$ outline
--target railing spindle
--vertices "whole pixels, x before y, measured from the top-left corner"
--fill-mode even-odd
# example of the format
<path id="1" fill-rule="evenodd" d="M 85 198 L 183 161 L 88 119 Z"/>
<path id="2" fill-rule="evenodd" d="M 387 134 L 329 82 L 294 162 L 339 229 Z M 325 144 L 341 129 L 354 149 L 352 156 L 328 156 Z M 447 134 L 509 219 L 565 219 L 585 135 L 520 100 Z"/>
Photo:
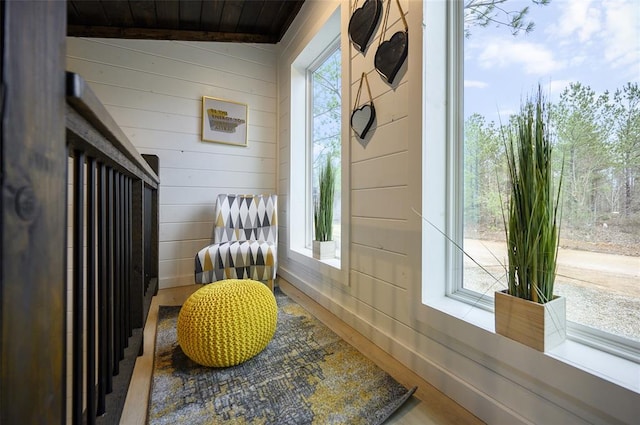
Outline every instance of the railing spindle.
<path id="1" fill-rule="evenodd" d="M 87 263 L 87 285 L 86 289 L 87 321 L 87 340 L 86 363 L 86 400 L 87 424 L 91 425 L 95 424 L 96 413 L 95 390 L 96 346 L 96 334 L 95 336 L 96 322 L 95 318 L 96 312 L 96 259 L 95 255 L 96 233 L 96 181 L 95 177 L 96 167 L 95 159 L 88 156 L 87 161 Z"/>
<path id="2" fill-rule="evenodd" d="M 96 414 L 101 417 L 106 411 L 106 397 L 107 383 L 110 377 L 107 358 L 108 353 L 107 348 L 107 303 L 108 299 L 107 294 L 108 263 L 107 248 L 107 230 L 108 226 L 107 217 L 107 177 L 106 166 L 101 163 L 98 166 L 98 204 L 97 213 L 99 233 L 98 234 L 98 344 L 98 384 L 97 405 Z"/>
<path id="3" fill-rule="evenodd" d="M 125 196 L 124 175 L 119 173 L 118 183 L 120 188 L 120 206 L 119 213 L 120 217 L 119 236 L 120 275 L 120 318 L 119 322 L 120 328 L 120 339 L 121 355 L 120 359 L 124 359 L 124 351 L 128 344 L 128 333 L 126 330 L 126 312 L 127 308 L 126 297 L 126 285 L 125 250 L 125 209 L 126 207 Z"/>
<path id="4" fill-rule="evenodd" d="M 74 174 L 73 191 L 73 247 L 72 300 L 72 327 L 73 331 L 72 344 L 72 424 L 82 425 L 83 403 L 83 341 L 84 337 L 83 318 L 84 270 L 84 240 L 83 236 L 84 226 L 84 168 L 85 156 L 83 151 L 75 150 L 73 161 Z"/>
<path id="5" fill-rule="evenodd" d="M 127 341 L 127 347 L 128 345 L 128 338 L 132 336 L 131 315 L 131 280 L 132 276 L 131 269 L 131 221 L 132 217 L 131 204 L 131 179 L 126 176 L 124 180 L 125 188 L 125 227 L 124 231 L 125 241 L 125 269 L 126 277 L 125 282 L 126 312 L 125 317 Z"/>
<path id="6" fill-rule="evenodd" d="M 116 279 L 116 259 L 114 254 L 115 250 L 115 228 L 116 222 L 115 181 L 114 177 L 115 171 L 111 168 L 109 168 L 107 181 L 109 186 L 108 201 L 109 199 L 109 206 L 107 210 L 109 226 L 108 231 L 108 248 L 107 253 L 108 257 L 108 278 L 107 282 L 108 304 L 107 310 L 108 320 L 108 330 L 107 334 L 109 359 L 109 367 L 110 375 L 108 383 L 107 392 L 110 393 L 113 391 L 113 376 L 119 372 L 118 367 L 118 360 L 116 354 L 117 350 L 115 342 L 116 327 L 115 324 L 116 317 L 115 310 L 116 299 L 115 295 Z"/>
<path id="7" fill-rule="evenodd" d="M 114 171 L 114 203 L 113 207 L 114 219 L 114 224 L 113 228 L 114 236 L 114 283 L 113 287 L 114 297 L 114 302 L 113 306 L 114 312 L 114 375 L 119 375 L 119 362 L 122 358 L 121 353 L 121 283 L 122 266 L 120 253 L 121 249 L 120 229 L 121 223 L 121 206 L 119 178 L 120 173 Z"/>

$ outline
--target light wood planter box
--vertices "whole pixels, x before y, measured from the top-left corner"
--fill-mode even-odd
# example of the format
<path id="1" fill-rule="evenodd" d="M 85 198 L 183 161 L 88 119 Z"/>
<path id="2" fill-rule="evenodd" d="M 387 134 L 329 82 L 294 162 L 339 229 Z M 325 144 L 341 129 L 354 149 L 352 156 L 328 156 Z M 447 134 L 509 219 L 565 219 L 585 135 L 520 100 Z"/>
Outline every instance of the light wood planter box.
<path id="1" fill-rule="evenodd" d="M 313 258 L 321 260 L 333 259 L 335 256 L 336 248 L 335 241 L 322 241 L 322 242 L 313 240 L 312 243 Z"/>
<path id="2" fill-rule="evenodd" d="M 556 297 L 551 301 L 545 304 L 540 304 L 509 295 L 506 291 L 495 292 L 495 329 L 497 333 L 540 351 L 547 351 L 559 345 L 566 337 L 566 302 L 564 297 Z"/>

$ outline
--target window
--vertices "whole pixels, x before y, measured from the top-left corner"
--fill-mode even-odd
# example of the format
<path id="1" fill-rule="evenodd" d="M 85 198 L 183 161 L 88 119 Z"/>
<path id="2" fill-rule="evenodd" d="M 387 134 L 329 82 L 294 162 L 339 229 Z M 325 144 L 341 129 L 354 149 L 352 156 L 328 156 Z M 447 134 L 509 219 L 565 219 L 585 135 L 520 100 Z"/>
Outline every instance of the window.
<path id="1" fill-rule="evenodd" d="M 633 0 L 617 2 L 615 6 L 602 2 L 544 2 L 528 0 L 507 0 L 494 9 L 486 7 L 493 2 L 469 0 L 464 2 L 426 3 L 426 10 L 442 8 L 447 17 L 442 26 L 442 36 L 449 44 L 434 51 L 443 51 L 443 69 L 425 68 L 425 81 L 446 81 L 445 90 L 427 86 L 424 99 L 440 99 L 450 107 L 440 117 L 446 124 L 441 130 L 444 146 L 430 146 L 424 156 L 423 190 L 430 203 L 423 202 L 423 212 L 427 220 L 422 243 L 434 253 L 433 240 L 441 240 L 440 257 L 448 265 L 441 271 L 448 295 L 491 310 L 494 290 L 506 288 L 503 265 L 505 254 L 502 209 L 505 192 L 501 128 L 509 125 L 511 115 L 518 112 L 522 99 L 534 93 L 539 83 L 551 103 L 558 164 L 564 155 L 561 243 L 555 293 L 566 295 L 570 337 L 638 361 L 640 350 L 640 251 L 640 115 L 640 39 L 637 6 Z M 433 276 L 438 259 L 424 258 L 425 275 Z M 425 104 L 425 117 L 438 120 L 438 111 Z M 429 36 L 425 38 L 425 57 L 433 58 L 434 50 L 429 51 Z M 466 257 L 458 247 L 462 247 L 482 268 Z M 437 134 L 432 126 L 429 135 Z"/>
<path id="2" fill-rule="evenodd" d="M 289 256 L 311 270 L 317 270 L 337 282 L 345 282 L 343 266 L 347 260 L 344 246 L 347 242 L 341 227 L 343 214 L 348 213 L 348 200 L 346 196 L 343 161 L 349 152 L 343 148 L 345 107 L 342 103 L 343 92 L 342 81 L 342 53 L 340 32 L 341 10 L 338 5 L 311 39 L 303 47 L 291 64 L 290 118 L 290 162 L 289 191 L 290 195 L 288 216 L 289 224 Z M 336 258 L 319 261 L 312 258 L 312 242 L 314 238 L 313 202 L 318 193 L 318 172 L 328 157 L 331 161 L 336 173 L 335 182 L 332 235 L 336 245 Z"/>
<path id="3" fill-rule="evenodd" d="M 313 212 L 313 204 L 319 192 L 318 185 L 320 170 L 328 159 L 337 171 L 334 200 L 332 235 L 337 247 L 340 247 L 341 223 L 341 188 L 340 181 L 341 141 L 341 52 L 338 39 L 336 40 L 323 55 L 318 58 L 307 71 L 309 92 L 308 118 L 309 126 L 308 148 L 310 164 L 308 170 L 312 184 L 308 210 Z M 311 246 L 312 232 L 307 231 L 307 247 Z M 307 230 L 313 227 L 313 214 L 308 219 Z M 340 253 L 338 248 L 335 257 L 339 258 Z"/>

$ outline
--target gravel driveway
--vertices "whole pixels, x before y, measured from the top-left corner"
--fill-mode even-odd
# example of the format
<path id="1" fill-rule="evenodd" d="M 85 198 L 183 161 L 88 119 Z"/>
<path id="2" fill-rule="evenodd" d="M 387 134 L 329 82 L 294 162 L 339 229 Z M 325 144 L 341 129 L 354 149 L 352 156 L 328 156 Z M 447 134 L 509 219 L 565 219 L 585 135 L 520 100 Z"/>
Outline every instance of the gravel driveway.
<path id="1" fill-rule="evenodd" d="M 622 336 L 640 341 L 640 257 L 589 252 L 561 248 L 558 257 L 558 267 L 555 288 L 555 293 L 566 297 L 567 307 L 567 319 L 576 322 Z M 465 251 L 497 277 L 503 278 L 499 284 L 469 260 L 465 260 L 465 288 L 492 295 L 494 291 L 506 288 L 504 267 L 499 262 L 505 263 L 506 251 L 505 243 L 500 242 L 465 239 Z"/>

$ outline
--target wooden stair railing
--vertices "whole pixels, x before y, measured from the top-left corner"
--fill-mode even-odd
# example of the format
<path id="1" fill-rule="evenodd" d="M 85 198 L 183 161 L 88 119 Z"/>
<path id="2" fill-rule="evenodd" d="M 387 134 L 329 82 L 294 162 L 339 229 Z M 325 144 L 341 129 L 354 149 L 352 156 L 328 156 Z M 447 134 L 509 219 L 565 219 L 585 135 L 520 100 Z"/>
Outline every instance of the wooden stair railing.
<path id="1" fill-rule="evenodd" d="M 67 264 L 72 265 L 69 292 L 73 295 L 69 308 L 72 316 L 70 354 L 71 380 L 66 386 L 71 393 L 70 422 L 74 424 L 119 423 L 136 357 L 142 353 L 144 325 L 152 298 L 158 291 L 158 158 L 152 155 L 140 155 L 81 77 L 67 72 L 66 139 L 71 169 L 69 175 L 71 190 L 69 206 L 72 210 L 72 252 Z"/>

